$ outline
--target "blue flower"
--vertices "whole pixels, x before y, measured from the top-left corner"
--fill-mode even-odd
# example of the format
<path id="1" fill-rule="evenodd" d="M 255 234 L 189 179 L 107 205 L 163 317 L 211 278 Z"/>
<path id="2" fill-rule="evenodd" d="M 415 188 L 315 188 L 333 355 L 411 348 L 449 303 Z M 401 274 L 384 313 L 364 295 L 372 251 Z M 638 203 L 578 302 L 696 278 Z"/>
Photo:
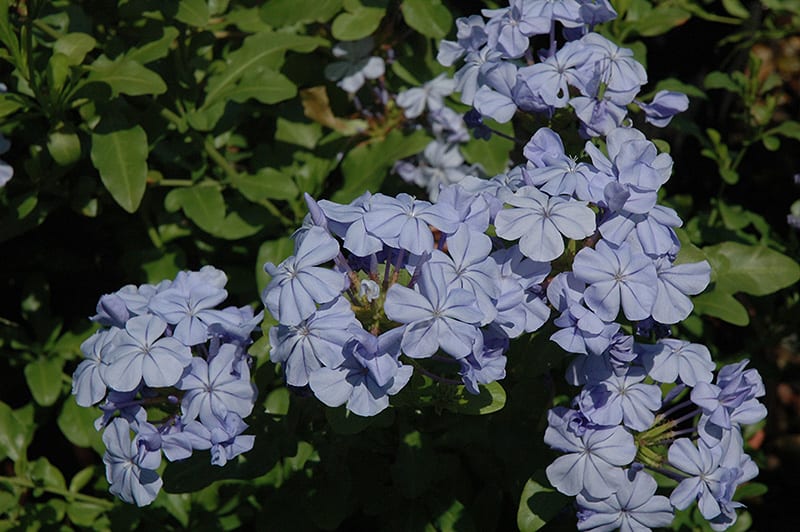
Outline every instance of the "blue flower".
<path id="1" fill-rule="evenodd" d="M 400 342 L 403 332 L 401 328 L 391 329 L 377 338 L 360 327 L 352 326 L 349 330 L 353 338 L 344 347 L 345 362 L 337 368 L 322 367 L 312 372 L 309 377 L 309 384 L 316 397 L 328 406 L 335 407 L 345 404 L 348 410 L 360 416 L 374 416 L 389 406 L 389 395 L 395 395 L 408 383 L 413 371 L 413 367 L 399 363 Z"/>
<path id="2" fill-rule="evenodd" d="M 109 349 L 113 349 L 113 340 L 119 329 L 112 329 L 108 330 L 101 330 L 97 332 L 81 344 L 80 348 L 86 359 L 79 364 L 73 375 L 72 392 L 78 405 L 88 407 L 97 403 L 105 397 L 107 387 L 102 375 L 105 360 Z"/>
<path id="3" fill-rule="evenodd" d="M 127 420 L 120 418 L 115 418 L 109 425 L 103 434 L 102 439 L 106 447 L 103 460 L 106 465 L 106 477 L 110 485 L 109 491 L 124 501 L 130 503 L 134 503 L 141 507 L 150 504 L 156 497 L 163 483 L 155 470 L 161 463 L 161 450 L 150 451 L 139 438 L 135 438 L 132 442 L 130 436 L 131 426 Z"/>
<path id="4" fill-rule="evenodd" d="M 642 532 L 649 531 L 653 528 L 668 527 L 671 523 L 674 516 L 670 502 L 665 496 L 655 495 L 657 484 L 654 478 L 642 471 L 637 471 L 631 481 L 628 475 L 615 494 L 605 498 L 595 498 L 579 493 L 576 499 L 580 509 L 578 513 L 578 531 L 603 532 L 618 529 L 625 532 Z"/>
<path id="5" fill-rule="evenodd" d="M 347 279 L 345 274 L 317 266 L 335 258 L 340 252 L 338 242 L 325 230 L 316 226 L 309 229 L 294 255 L 285 260 L 277 267 L 271 262 L 265 263 L 265 270 L 273 277 L 264 291 L 263 298 L 266 306 L 271 313 L 282 325 L 297 325 L 317 311 L 317 304 L 325 304 L 337 298 L 346 287 Z"/>
<path id="6" fill-rule="evenodd" d="M 532 186 L 524 186 L 505 201 L 513 208 L 501 210 L 495 218 L 496 234 L 506 240 L 520 239 L 519 247 L 523 254 L 533 260 L 542 262 L 557 259 L 564 251 L 563 236 L 573 239 L 581 239 L 591 236 L 595 230 L 595 214 L 582 202 L 561 197 L 550 197 Z"/>
<path id="7" fill-rule="evenodd" d="M 243 418 L 251 413 L 256 395 L 256 390 L 250 380 L 250 373 L 247 364 L 241 364 L 238 371 L 234 371 L 234 365 L 237 360 L 237 345 L 225 343 L 208 363 L 202 357 L 194 357 L 191 362 L 190 371 L 184 375 L 176 385 L 177 388 L 186 391 L 181 401 L 181 405 L 184 421 L 190 421 L 198 417 L 204 423 L 213 422 L 213 418 L 224 419 L 228 412 L 235 412 Z"/>
<path id="8" fill-rule="evenodd" d="M 576 277 L 588 285 L 584 293 L 584 301 L 602 320 L 615 321 L 621 307 L 628 320 L 641 320 L 650 316 L 657 292 L 657 275 L 652 259 L 642 254 L 635 253 L 627 243 L 615 249 L 601 239 L 594 248 L 584 248 L 578 252 L 574 259 L 573 270 Z"/>
<path id="9" fill-rule="evenodd" d="M 654 345 L 641 344 L 637 347 L 642 353 L 642 361 L 650 376 L 656 381 L 666 383 L 675 383 L 679 377 L 681 382 L 693 387 L 700 382 L 711 383 L 715 366 L 708 348 L 701 344 L 691 343 L 683 340 L 666 338 L 660 340 Z"/>
<path id="10" fill-rule="evenodd" d="M 284 364 L 284 372 L 287 383 L 292 386 L 304 386 L 308 384 L 309 374 L 322 366 L 337 367 L 344 362 L 343 347 L 352 336 L 348 331 L 349 326 L 359 323 L 356 319 L 348 301 L 341 296 L 333 302 L 322 306 L 317 312 L 297 325 L 280 325 L 270 328 L 269 335 L 271 348 L 270 358 L 273 362 Z"/>
<path id="11" fill-rule="evenodd" d="M 620 426 L 609 428 L 586 428 L 585 432 L 580 436 L 569 430 L 570 411 L 562 406 L 548 411 L 548 424 L 543 441 L 552 448 L 565 452 L 546 468 L 546 475 L 551 484 L 562 493 L 573 496 L 583 491 L 589 496 L 595 498 L 606 498 L 616 492 L 625 481 L 624 473 L 621 467 L 632 462 L 636 454 L 636 448 L 632 435 Z"/>
<path id="12" fill-rule="evenodd" d="M 639 368 L 630 368 L 624 375 L 611 374 L 598 383 L 585 387 L 579 398 L 579 402 L 582 413 L 595 424 L 609 426 L 621 424 L 633 430 L 643 431 L 649 428 L 653 423 L 655 416 L 654 412 L 661 407 L 661 391 L 657 385 L 642 383 L 647 374 Z"/>
<path id="13" fill-rule="evenodd" d="M 249 451 L 253 447 L 255 436 L 251 435 L 242 435 L 242 432 L 249 427 L 236 412 L 229 412 L 224 419 L 214 418 L 210 423 L 203 423 L 196 421 L 191 422 L 184 427 L 184 432 L 191 434 L 193 444 L 195 449 L 201 450 L 210 449 L 212 465 L 223 466 L 229 461 L 240 454 Z"/>
<path id="14" fill-rule="evenodd" d="M 479 339 L 478 325 L 483 319 L 483 315 L 475 304 L 475 296 L 465 289 L 448 287 L 443 269 L 439 266 L 426 262 L 421 267 L 421 272 L 417 285 L 419 292 L 395 283 L 389 288 L 384 306 L 385 313 L 388 318 L 399 323 L 407 324 L 403 334 L 401 346 L 404 353 L 413 358 L 428 358 L 440 348 L 456 358 L 463 358 L 472 352 L 474 343 Z"/>
<path id="15" fill-rule="evenodd" d="M 106 360 L 108 365 L 104 367 L 102 375 L 107 385 L 117 391 L 124 392 L 134 390 L 142 381 L 149 387 L 162 387 L 171 386 L 178 382 L 185 368 L 191 363 L 192 355 L 190 348 L 172 337 L 162 337 L 167 327 L 167 323 L 156 315 L 142 315 L 129 319 L 125 326 L 125 330 L 116 336 L 113 348 L 108 348 Z"/>
<path id="16" fill-rule="evenodd" d="M 395 198 L 379 194 L 372 196 L 372 207 L 364 216 L 365 227 L 372 234 L 378 237 L 389 247 L 405 249 L 415 255 L 420 255 L 433 249 L 434 245 L 433 235 L 428 225 L 430 225 L 446 233 L 453 233 L 457 228 L 455 210 L 444 204 L 433 205 L 429 202 L 418 200 L 408 194 L 402 193 Z"/>

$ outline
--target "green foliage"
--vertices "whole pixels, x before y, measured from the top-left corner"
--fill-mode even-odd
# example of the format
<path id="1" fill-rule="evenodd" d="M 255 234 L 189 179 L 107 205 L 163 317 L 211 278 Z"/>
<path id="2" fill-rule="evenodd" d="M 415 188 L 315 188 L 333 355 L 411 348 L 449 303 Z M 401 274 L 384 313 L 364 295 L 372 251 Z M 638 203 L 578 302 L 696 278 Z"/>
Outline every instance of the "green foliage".
<path id="1" fill-rule="evenodd" d="M 381 416 L 363 418 L 325 406 L 286 387 L 269 354 L 270 317 L 265 318 L 262 337 L 251 348 L 260 398 L 247 433 L 256 435 L 256 449 L 223 468 L 210 465 L 207 452 L 163 467 L 164 491 L 148 509 L 127 508 L 109 494 L 101 457 L 105 447 L 93 425 L 101 411 L 79 407 L 70 393 L 70 376 L 82 358 L 79 346 L 90 334 L 96 298 L 129 283 L 157 282 L 183 269 L 213 264 L 229 273 L 229 290 L 237 305 L 260 306 L 259 295 L 269 281 L 262 264 L 280 262 L 294 251 L 291 236 L 307 213 L 302 194 L 345 203 L 367 191 L 424 193 L 402 183 L 392 170 L 397 161 L 421 153 L 432 139 L 404 117 L 391 98 L 369 117 L 324 73 L 337 41 L 373 37 L 376 54 L 391 61 L 382 77 L 359 94 L 364 101 L 382 87 L 390 94 L 423 83 L 446 70 L 435 62 L 437 40 L 454 36 L 453 19 L 499 3 L 444 0 L 207 0 L 103 2 L 102 9 L 88 2 L 0 1 L 0 58 L 8 91 L 0 94 L 1 131 L 12 145 L 3 157 L 16 173 L 0 193 L 2 401 L 0 405 L 0 529 L 90 529 L 445 530 L 537 530 L 575 527 L 568 500 L 550 488 L 542 472 L 552 459 L 542 442 L 544 412 L 572 392 L 559 383 L 568 361 L 543 330 L 510 353 L 505 381 L 481 387 L 477 396 L 446 380 L 457 378 L 457 366 L 442 363 L 443 383 L 417 374 Z M 683 217 L 681 262 L 710 261 L 712 286 L 694 298 L 695 314 L 675 333 L 708 344 L 720 360 L 754 352 L 755 365 L 769 364 L 764 356 L 797 329 L 798 242 L 784 222 L 798 191 L 790 187 L 800 127 L 786 108 L 787 81 L 749 49 L 755 42 L 773 42 L 797 31 L 800 9 L 795 1 L 615 0 L 619 18 L 602 30 L 645 62 L 673 61 L 658 68 L 676 78 L 651 81 L 646 91 L 681 90 L 693 98 L 690 112 L 661 134 L 660 149 L 671 146 L 677 169 L 664 197 Z M 536 128 L 559 123 L 556 115 L 551 122 L 489 125 L 503 134 L 465 144 L 464 158 L 490 176 L 504 171 Z M 674 30 L 684 35 L 723 35 L 724 57 L 675 53 Z M 750 483 L 737 495 L 749 504 L 763 495 L 764 485 Z M 684 511 L 675 526 L 701 529 L 699 515 Z M 743 514 L 737 527 L 746 527 L 751 516 Z M 758 194 L 770 202 L 749 202 Z"/>

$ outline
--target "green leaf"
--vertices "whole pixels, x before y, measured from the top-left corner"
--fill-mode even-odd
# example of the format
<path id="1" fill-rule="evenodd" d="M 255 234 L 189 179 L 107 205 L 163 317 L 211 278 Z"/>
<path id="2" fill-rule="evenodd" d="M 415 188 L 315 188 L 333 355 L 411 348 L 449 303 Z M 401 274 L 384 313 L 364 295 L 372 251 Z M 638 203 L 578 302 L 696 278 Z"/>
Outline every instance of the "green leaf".
<path id="1" fill-rule="evenodd" d="M 750 18 L 751 14 L 749 10 L 738 0 L 722 0 L 723 6 L 728 13 L 734 17 L 742 19 L 746 19 Z"/>
<path id="2" fill-rule="evenodd" d="M 288 413 L 290 405 L 290 395 L 288 389 L 284 387 L 280 387 L 270 392 L 264 402 L 264 409 L 266 413 L 273 415 L 285 415 Z"/>
<path id="3" fill-rule="evenodd" d="M 199 227 L 208 233 L 215 233 L 222 224 L 225 217 L 225 203 L 221 192 L 217 186 L 211 185 L 199 185 L 191 187 L 173 189 L 164 200 L 176 201 L 186 215 Z"/>
<path id="4" fill-rule="evenodd" d="M 90 35 L 83 33 L 69 33 L 58 38 L 55 42 L 53 46 L 54 53 L 60 53 L 67 57 L 70 65 L 80 65 L 83 61 L 87 53 L 95 48 L 96 44 L 96 40 Z"/>
<path id="5" fill-rule="evenodd" d="M 717 271 L 716 281 L 719 289 L 731 293 L 742 292 L 757 296 L 766 295 L 792 285 L 800 279 L 800 265 L 790 258 L 763 245 L 750 246 L 734 242 L 725 242 L 721 244 L 702 248 L 714 268 L 718 268 L 720 264 L 730 265 Z"/>
<path id="6" fill-rule="evenodd" d="M 765 148 L 770 151 L 777 151 L 780 147 L 780 139 L 774 136 L 764 136 L 761 140 Z"/>
<path id="7" fill-rule="evenodd" d="M 174 27 L 161 27 L 159 36 L 134 48 L 130 48 L 125 55 L 126 59 L 139 63 L 144 65 L 164 57 L 168 54 L 172 44 L 179 35 L 179 31 Z"/>
<path id="8" fill-rule="evenodd" d="M 386 6 L 387 2 L 384 0 L 371 1 L 369 6 L 365 6 L 359 0 L 353 0 L 343 3 L 348 12 L 341 13 L 334 19 L 331 30 L 333 35 L 337 40 L 346 41 L 354 41 L 371 35 L 379 26 L 381 21 L 386 13 Z"/>
<path id="9" fill-rule="evenodd" d="M 138 209 L 145 191 L 147 172 L 148 141 L 144 129 L 138 125 L 131 128 L 103 133 L 92 133 L 91 159 L 95 167 L 99 172 L 103 183 L 116 202 L 129 213 L 133 213 Z"/>
<path id="10" fill-rule="evenodd" d="M 431 140 L 424 131 L 418 130 L 405 137 L 399 130 L 393 130 L 381 141 L 357 146 L 346 155 L 342 163 L 342 172 L 344 176 L 344 186 L 332 196 L 332 200 L 341 203 L 346 203 L 361 194 L 366 190 L 377 190 L 384 180 L 389 169 L 396 161 L 421 152 Z"/>
<path id="11" fill-rule="evenodd" d="M 297 94 L 297 86 L 283 75 L 270 69 L 265 69 L 254 76 L 247 76 L 235 85 L 230 85 L 223 90 L 216 93 L 213 99 L 207 99 L 203 107 L 205 108 L 219 102 L 230 100 L 241 103 L 251 98 L 265 104 L 272 104 L 292 98 Z"/>
<path id="12" fill-rule="evenodd" d="M 313 22 L 326 23 L 342 8 L 342 0 L 271 0 L 263 5 L 260 10 L 261 19 L 272 27 L 277 28 L 294 25 L 299 22 L 306 23 Z"/>
<path id="13" fill-rule="evenodd" d="M 24 107 L 25 107 L 24 103 L 20 101 L 20 97 L 18 95 L 6 93 L 0 93 L 0 118 L 3 118 L 11 114 Z"/>
<path id="14" fill-rule="evenodd" d="M 736 93 L 740 93 L 742 89 L 731 77 L 731 76 L 726 73 L 718 71 L 713 71 L 705 77 L 703 85 L 705 89 L 722 89 Z"/>
<path id="15" fill-rule="evenodd" d="M 514 147 L 514 143 L 511 139 L 504 138 L 498 135 L 492 135 L 488 140 L 473 138 L 467 143 L 460 148 L 467 163 L 480 165 L 488 175 L 495 175 L 504 171 L 508 165 L 509 161 L 509 154 Z M 500 131 L 506 133 L 501 129 L 508 129 L 501 126 Z M 513 135 L 513 128 L 507 128 L 511 130 Z"/>
<path id="16" fill-rule="evenodd" d="M 90 482 L 94 475 L 95 470 L 95 466 L 91 465 L 81 470 L 72 477 L 69 486 L 69 491 L 75 493 L 79 492 Z"/>
<path id="17" fill-rule="evenodd" d="M 100 414 L 99 410 L 79 406 L 75 401 L 74 396 L 70 395 L 64 402 L 60 413 L 57 419 L 57 423 L 61 431 L 67 439 L 73 444 L 79 447 L 92 448 L 101 455 L 104 452 L 105 448 L 101 438 L 101 434 L 94 429 L 94 421 Z"/>
<path id="18" fill-rule="evenodd" d="M 26 381 L 35 401 L 42 406 L 49 406 L 55 403 L 62 391 L 62 371 L 64 360 L 59 357 L 58 358 L 40 359 L 29 362 L 24 369 L 24 373 Z"/>
<path id="19" fill-rule="evenodd" d="M 320 124 L 315 122 L 307 123 L 290 121 L 280 116 L 277 120 L 275 138 L 276 141 L 284 142 L 301 146 L 312 150 L 317 144 L 322 136 L 322 129 Z"/>
<path id="20" fill-rule="evenodd" d="M 797 140 L 800 140 L 800 122 L 789 120 L 782 122 L 777 126 L 767 131 L 767 135 L 779 135 Z"/>
<path id="21" fill-rule="evenodd" d="M 570 502 L 569 498 L 561 494 L 550 486 L 542 470 L 537 470 L 525 484 L 520 499 L 517 516 L 517 526 L 521 532 L 534 532 L 542 528 L 547 522 L 553 518 Z"/>
<path id="22" fill-rule="evenodd" d="M 683 9 L 672 7 L 659 7 L 654 9 L 645 17 L 631 25 L 639 35 L 646 37 L 651 37 L 661 35 L 683 24 L 691 18 L 691 14 Z"/>
<path id="23" fill-rule="evenodd" d="M 296 198 L 300 192 L 298 188 L 290 176 L 284 174 L 277 170 L 270 168 L 264 168 L 255 175 L 240 175 L 230 180 L 231 184 L 249 200 L 255 202 L 265 199 L 273 199 L 288 200 Z"/>
<path id="24" fill-rule="evenodd" d="M 449 404 L 446 407 L 453 412 L 472 415 L 482 415 L 495 412 L 503 408 L 506 402 L 506 393 L 501 384 L 495 381 L 489 384 L 480 386 L 480 393 L 475 395 L 467 391 L 464 386 L 459 386 L 457 391 L 455 403 Z"/>
<path id="25" fill-rule="evenodd" d="M 19 40 L 15 31 L 10 22 L 9 17 L 10 8 L 8 0 L 0 0 L 0 41 L 9 49 L 14 64 L 18 69 L 22 69 L 25 65 L 23 64 L 24 58 L 21 53 Z"/>
<path id="26" fill-rule="evenodd" d="M 282 59 L 284 53 L 288 50 L 294 50 L 306 52 L 310 51 L 321 45 L 328 44 L 325 40 L 316 37 L 270 32 L 261 32 L 245 39 L 244 44 L 238 50 L 228 55 L 226 68 L 220 73 L 211 77 L 208 82 L 205 107 L 219 100 L 219 94 L 224 92 L 246 75 L 253 75 L 254 70 L 269 68 L 275 69 Z"/>
<path id="27" fill-rule="evenodd" d="M 734 325 L 745 326 L 749 324 L 749 316 L 746 308 L 735 298 L 729 293 L 717 290 L 713 290 L 699 295 L 693 298 L 694 312 L 704 315 L 716 317 Z"/>
<path id="28" fill-rule="evenodd" d="M 86 82 L 99 82 L 107 84 L 111 89 L 114 96 L 124 94 L 132 96 L 145 95 L 156 95 L 166 93 L 167 87 L 163 80 L 157 73 L 130 59 L 123 57 L 112 62 L 104 57 L 100 57 L 89 67 L 90 73 Z"/>
<path id="29" fill-rule="evenodd" d="M 107 510 L 103 507 L 90 502 L 76 501 L 71 501 L 67 509 L 67 515 L 71 523 L 83 527 L 90 527 L 94 524 L 98 517 Z"/>
<path id="30" fill-rule="evenodd" d="M 66 485 L 65 480 L 60 470 L 51 464 L 46 457 L 41 457 L 30 463 L 28 472 L 31 478 L 36 484 L 61 490 L 66 489 Z"/>
<path id="31" fill-rule="evenodd" d="M 210 14 L 206 0 L 181 0 L 178 6 L 178 10 L 175 16 L 176 19 L 191 26 L 203 28 L 207 24 Z"/>
<path id="32" fill-rule="evenodd" d="M 13 410 L 6 404 L 0 401 L 0 460 L 6 457 L 10 458 L 13 462 L 17 462 L 21 459 L 25 459 L 27 447 L 32 439 L 34 427 L 33 420 L 33 407 L 31 403 L 21 409 Z"/>
<path id="33" fill-rule="evenodd" d="M 425 36 L 436 39 L 442 39 L 447 35 L 452 26 L 453 21 L 449 9 L 441 4 L 441 0 L 403 0 L 401 8 L 405 21 L 409 26 Z"/>
<path id="34" fill-rule="evenodd" d="M 58 130 L 51 133 L 48 138 L 47 145 L 48 151 L 56 163 L 61 166 L 68 166 L 80 160 L 81 154 L 81 145 L 79 136 L 75 132 L 64 130 Z"/>
<path id="35" fill-rule="evenodd" d="M 233 211 L 226 215 L 226 206 L 225 201 L 219 188 L 213 185 L 197 185 L 192 187 L 173 189 L 165 199 L 165 206 L 173 207 L 180 206 L 185 214 L 189 218 L 203 230 L 217 237 L 233 240 L 249 236 L 260 230 L 261 226 L 248 223 L 238 212 Z"/>
<path id="36" fill-rule="evenodd" d="M 659 91 L 663 90 L 667 90 L 681 92 L 687 95 L 687 96 L 707 99 L 706 93 L 694 85 L 685 83 L 675 78 L 666 78 L 658 82 L 653 93 L 654 94 Z"/>
<path id="37" fill-rule="evenodd" d="M 726 183 L 731 184 L 736 184 L 739 180 L 739 174 L 734 170 L 730 168 L 725 168 L 723 167 L 719 169 L 720 175 Z"/>

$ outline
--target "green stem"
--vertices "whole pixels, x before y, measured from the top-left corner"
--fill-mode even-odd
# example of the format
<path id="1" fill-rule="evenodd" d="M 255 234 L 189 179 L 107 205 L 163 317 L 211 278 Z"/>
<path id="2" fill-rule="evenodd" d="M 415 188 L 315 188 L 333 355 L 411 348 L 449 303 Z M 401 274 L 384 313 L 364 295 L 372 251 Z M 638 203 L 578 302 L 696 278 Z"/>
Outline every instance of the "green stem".
<path id="1" fill-rule="evenodd" d="M 163 186 L 180 187 L 189 187 L 194 185 L 195 183 L 194 181 L 185 179 L 162 179 L 154 182 L 155 185 Z"/>
<path id="2" fill-rule="evenodd" d="M 37 20 L 33 20 L 33 25 L 35 26 L 49 36 L 56 40 L 62 37 L 63 34 L 54 29 L 40 20 L 36 19 Z"/>
<path id="3" fill-rule="evenodd" d="M 80 493 L 72 492 L 68 490 L 51 486 L 44 486 L 38 485 L 27 479 L 16 477 L 12 477 L 0 476 L 0 482 L 4 482 L 18 487 L 30 489 L 39 489 L 53 494 L 62 496 L 67 499 L 72 499 L 93 504 L 108 510 L 114 507 L 114 503 L 104 499 Z"/>

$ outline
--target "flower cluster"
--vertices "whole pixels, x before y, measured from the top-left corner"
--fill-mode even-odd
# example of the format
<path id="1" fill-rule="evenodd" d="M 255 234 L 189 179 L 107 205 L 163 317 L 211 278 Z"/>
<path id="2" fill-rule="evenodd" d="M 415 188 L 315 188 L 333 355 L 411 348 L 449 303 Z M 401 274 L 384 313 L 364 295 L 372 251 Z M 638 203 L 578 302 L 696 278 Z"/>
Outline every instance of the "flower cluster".
<path id="1" fill-rule="evenodd" d="M 641 529 L 669 525 L 675 508 L 684 509 L 695 501 L 715 529 L 724 529 L 736 520 L 735 487 L 757 475 L 757 468 L 742 449 L 741 425 L 759 421 L 767 413 L 757 398 L 765 394 L 758 374 L 743 363 L 722 368 L 712 385 L 715 366 L 706 347 L 670 337 L 670 326 L 689 317 L 693 297 L 709 284 L 710 264 L 679 262 L 680 243 L 674 229 L 683 223 L 674 210 L 658 204 L 659 190 L 671 176 L 673 160 L 630 123 L 628 108 L 641 110 L 647 123 L 662 128 L 689 104 L 684 94 L 660 90 L 648 104 L 637 98 L 648 81 L 646 71 L 633 55 L 591 29 L 617 15 L 606 1 L 511 0 L 509 7 L 457 20 L 457 40 L 442 42 L 437 59 L 447 67 L 464 60 L 452 81 L 443 76 L 397 95 L 396 102 L 409 120 L 425 115 L 436 138 L 416 161 L 400 161 L 395 169 L 406 180 L 429 189 L 433 204 L 404 194 L 393 197 L 367 193 L 347 205 L 308 199 L 311 215 L 296 236 L 295 254 L 279 265 L 265 265 L 273 280 L 263 293 L 266 306 L 280 323 L 270 331 L 272 359 L 283 364 L 288 385 L 308 388 L 324 403 L 367 416 L 383 411 L 416 370 L 436 379 L 424 359 L 457 361 L 461 380 L 469 392 L 504 376 L 509 340 L 537 330 L 554 315 L 552 340 L 574 356 L 566 380 L 582 388 L 570 407 L 553 408 L 544 441 L 564 454 L 547 469 L 548 479 L 561 492 L 578 498 L 580 530 Z M 536 130 L 522 151 L 526 161 L 488 180 L 477 177 L 464 164 L 457 145 L 466 141 L 465 124 L 478 138 L 492 135 L 482 117 L 506 123 L 519 113 L 572 115 L 585 142 L 581 153 L 569 152 L 560 134 L 546 126 Z M 444 102 L 453 91 L 473 109 L 459 122 Z M 654 471 L 678 481 L 670 498 L 658 494 Z M 534 55 L 531 42 L 539 36 L 550 45 Z"/>
<path id="2" fill-rule="evenodd" d="M 104 428 L 106 474 L 111 492 L 127 502 L 142 506 L 151 503 L 159 492 L 162 482 L 156 471 L 163 455 L 170 461 L 186 459 L 195 450 L 211 450 L 211 464 L 221 465 L 253 447 L 254 436 L 242 434 L 247 427 L 242 419 L 251 413 L 256 396 L 256 390 L 250 379 L 250 358 L 245 349 L 251 344 L 251 333 L 263 319 L 263 312 L 255 316 L 250 306 L 217 308 L 227 297 L 225 273 L 208 265 L 197 272 L 180 272 L 173 281 L 164 281 L 157 285 L 125 286 L 118 291 L 101 297 L 92 320 L 104 326 L 80 346 L 85 358 L 73 374 L 73 393 L 78 404 L 87 407 L 100 403 L 103 414 L 95 423 L 98 430 Z M 157 412 L 158 421 L 147 418 L 149 412 Z"/>
<path id="3" fill-rule="evenodd" d="M 647 82 L 646 70 L 634 58 L 631 50 L 620 47 L 592 30 L 595 25 L 614 19 L 617 13 L 607 1 L 566 0 L 557 2 L 546 0 L 511 0 L 508 8 L 481 11 L 486 18 L 477 15 L 457 20 L 457 41 L 442 41 L 438 55 L 439 62 L 449 67 L 463 59 L 463 65 L 455 74 L 456 88 L 463 103 L 473 106 L 479 112 L 500 122 L 508 122 L 518 110 L 551 116 L 559 109 L 571 107 L 581 124 L 581 132 L 588 136 L 606 135 L 625 121 L 628 104 L 636 103 L 644 113 L 646 122 L 663 128 L 676 113 L 688 109 L 688 100 L 684 94 L 661 90 L 648 105 L 636 99 L 638 92 Z M 541 35 L 549 37 L 549 47 L 539 51 L 537 63 L 531 47 L 531 39 Z M 567 42 L 559 48 L 556 31 L 560 26 Z"/>

